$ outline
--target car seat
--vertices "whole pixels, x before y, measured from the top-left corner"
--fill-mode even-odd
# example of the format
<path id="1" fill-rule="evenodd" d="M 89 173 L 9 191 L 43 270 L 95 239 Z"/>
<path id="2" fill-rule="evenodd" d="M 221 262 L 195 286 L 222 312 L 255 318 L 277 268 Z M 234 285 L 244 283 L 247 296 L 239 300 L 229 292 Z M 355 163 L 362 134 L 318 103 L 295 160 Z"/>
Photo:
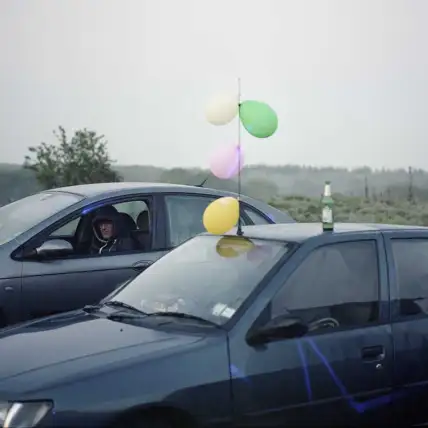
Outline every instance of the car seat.
<path id="1" fill-rule="evenodd" d="M 149 210 L 144 210 L 138 215 L 137 220 L 137 225 L 138 229 L 132 233 L 139 244 L 140 248 L 145 251 L 149 251 L 151 244 L 150 218 Z"/>
<path id="2" fill-rule="evenodd" d="M 137 229 L 137 226 L 131 215 L 121 212 L 120 215 L 121 215 L 123 224 L 126 229 L 130 231 L 133 231 Z"/>

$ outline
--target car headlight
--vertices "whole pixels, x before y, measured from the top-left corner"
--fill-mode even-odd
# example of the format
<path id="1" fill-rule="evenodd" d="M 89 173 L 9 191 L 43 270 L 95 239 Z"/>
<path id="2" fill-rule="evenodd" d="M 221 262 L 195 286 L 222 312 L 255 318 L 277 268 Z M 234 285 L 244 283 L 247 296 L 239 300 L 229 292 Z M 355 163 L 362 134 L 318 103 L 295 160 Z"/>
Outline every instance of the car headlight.
<path id="1" fill-rule="evenodd" d="M 36 427 L 39 423 L 53 407 L 53 403 L 46 401 L 38 402 L 0 402 L 0 428 L 31 428 Z"/>

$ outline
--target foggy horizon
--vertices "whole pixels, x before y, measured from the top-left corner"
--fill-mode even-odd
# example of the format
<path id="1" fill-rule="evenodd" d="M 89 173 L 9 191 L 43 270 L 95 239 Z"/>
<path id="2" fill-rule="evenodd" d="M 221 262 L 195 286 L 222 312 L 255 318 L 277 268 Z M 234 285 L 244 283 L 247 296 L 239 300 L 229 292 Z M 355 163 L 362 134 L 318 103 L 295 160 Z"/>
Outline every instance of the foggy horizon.
<path id="1" fill-rule="evenodd" d="M 428 40 L 428 2 L 421 0 L 281 0 L 219 0 L 215 3 L 204 0 L 96 0 L 32 1 L 3 0 L 0 4 L 0 47 L 4 53 L 0 78 L 0 136 L 3 152 L 0 162 L 22 164 L 28 146 L 55 142 L 52 132 L 61 124 L 70 136 L 73 129 L 88 128 L 106 136 L 111 156 L 119 166 L 143 165 L 161 167 L 208 168 L 210 155 L 217 144 L 237 142 L 237 121 L 222 127 L 211 126 L 204 117 L 205 103 L 217 92 L 236 92 L 237 78 L 242 80 L 242 100 L 255 99 L 266 102 L 276 110 L 280 121 L 277 133 L 264 141 L 242 132 L 246 165 L 293 165 L 321 167 L 392 169 L 412 167 L 428 170 L 428 158 L 424 156 L 428 125 L 426 118 L 428 57 L 423 40 Z"/>

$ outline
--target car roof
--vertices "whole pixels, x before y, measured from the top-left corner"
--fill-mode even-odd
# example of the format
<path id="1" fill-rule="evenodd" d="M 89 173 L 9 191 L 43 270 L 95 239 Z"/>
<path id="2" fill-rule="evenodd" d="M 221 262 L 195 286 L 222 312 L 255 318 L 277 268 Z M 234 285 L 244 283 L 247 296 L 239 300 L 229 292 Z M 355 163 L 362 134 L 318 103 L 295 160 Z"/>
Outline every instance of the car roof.
<path id="1" fill-rule="evenodd" d="M 210 188 L 193 185 L 187 185 L 166 183 L 148 182 L 114 182 L 112 183 L 99 183 L 70 186 L 46 190 L 45 192 L 65 192 L 74 194 L 84 198 L 105 198 L 119 196 L 129 193 L 148 193 L 152 194 L 159 193 L 181 193 L 196 194 L 218 196 L 229 196 L 236 197 L 240 196 L 236 193 L 224 190 Z M 260 201 L 258 201 L 245 195 L 241 194 L 240 199 L 245 202 L 249 202 L 256 206 L 260 205 Z"/>
<path id="2" fill-rule="evenodd" d="M 294 222 L 289 214 L 270 205 L 264 202 L 242 194 L 240 196 L 236 193 L 224 190 L 216 189 L 194 185 L 187 185 L 166 183 L 148 182 L 116 182 L 112 183 L 99 183 L 70 186 L 47 190 L 44 192 L 65 192 L 77 195 L 82 198 L 94 202 L 106 199 L 131 195 L 164 193 L 165 194 L 185 194 L 218 197 L 226 197 L 228 196 L 237 198 L 239 196 L 241 201 L 248 204 L 254 209 L 258 210 L 263 213 L 276 222 Z"/>
<path id="3" fill-rule="evenodd" d="M 250 226 L 245 226 L 242 228 L 243 232 L 243 236 L 248 238 L 263 239 L 282 241 L 301 242 L 313 237 L 323 234 L 322 223 L 283 223 L 281 224 L 262 225 Z M 351 234 L 378 231 L 411 230 L 428 230 L 428 227 L 419 226 L 401 225 L 378 224 L 362 223 L 335 223 L 333 233 L 344 234 Z M 227 236 L 236 236 L 236 228 L 225 235 Z"/>
<path id="4" fill-rule="evenodd" d="M 55 191 L 73 193 L 81 196 L 88 197 L 103 195 L 111 195 L 123 191 L 133 191 L 140 190 L 146 192 L 153 192 L 151 193 L 170 191 L 193 192 L 197 193 L 199 189 L 208 189 L 194 186 L 164 183 L 140 182 L 115 182 L 111 183 L 101 183 L 87 184 L 63 187 L 49 190 L 49 192 Z M 227 194 L 231 192 L 223 192 Z"/>

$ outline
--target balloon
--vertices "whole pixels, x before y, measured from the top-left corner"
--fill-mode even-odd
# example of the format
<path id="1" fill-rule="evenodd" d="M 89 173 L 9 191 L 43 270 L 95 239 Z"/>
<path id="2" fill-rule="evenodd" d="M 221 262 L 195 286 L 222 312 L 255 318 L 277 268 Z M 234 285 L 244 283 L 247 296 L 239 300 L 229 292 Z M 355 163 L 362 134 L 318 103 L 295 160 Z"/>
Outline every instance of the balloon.
<path id="1" fill-rule="evenodd" d="M 267 138 L 274 134 L 278 126 L 278 118 L 276 113 L 270 106 L 265 103 L 257 101 L 253 101 L 245 101 L 241 103 L 239 111 L 240 118 L 243 125 L 248 132 L 255 137 L 260 138 Z"/>
<path id="2" fill-rule="evenodd" d="M 239 100 L 237 95 L 227 94 L 220 94 L 210 99 L 206 107 L 205 112 L 206 118 L 211 124 L 216 125 L 224 125 L 230 122 L 234 119 L 238 112 L 239 104 Z"/>
<path id="3" fill-rule="evenodd" d="M 205 210 L 203 216 L 203 223 L 206 230 L 210 233 L 218 235 L 224 234 L 233 228 L 237 224 L 239 217 L 239 203 L 237 199 L 232 197 L 222 197 L 210 203 Z"/>
<path id="4" fill-rule="evenodd" d="M 254 243 L 247 238 L 242 237 L 238 236 L 237 237 L 231 236 L 227 236 L 220 238 L 216 246 L 216 250 L 219 255 L 226 258 L 232 258 L 237 257 L 250 251 L 254 248 Z"/>
<path id="5" fill-rule="evenodd" d="M 226 146 L 219 147 L 213 154 L 211 158 L 210 165 L 211 172 L 217 177 L 221 179 L 227 179 L 231 178 L 237 174 L 242 169 L 244 165 L 242 148 L 238 146 L 234 145 L 224 145 Z"/>

